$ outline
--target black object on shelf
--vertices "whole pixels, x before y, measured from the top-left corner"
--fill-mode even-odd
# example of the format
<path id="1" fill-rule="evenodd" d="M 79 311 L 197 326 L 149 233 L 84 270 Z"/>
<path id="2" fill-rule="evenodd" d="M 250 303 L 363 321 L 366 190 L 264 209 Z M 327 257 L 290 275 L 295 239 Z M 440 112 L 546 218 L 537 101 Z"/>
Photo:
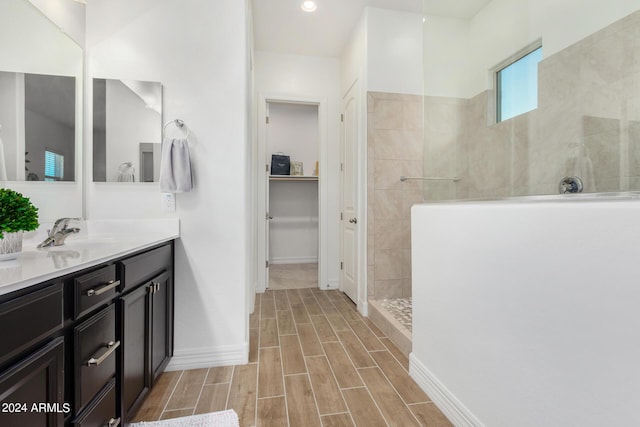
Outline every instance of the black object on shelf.
<path id="1" fill-rule="evenodd" d="M 272 154 L 271 167 L 271 175 L 290 175 L 290 156 L 283 154 Z"/>

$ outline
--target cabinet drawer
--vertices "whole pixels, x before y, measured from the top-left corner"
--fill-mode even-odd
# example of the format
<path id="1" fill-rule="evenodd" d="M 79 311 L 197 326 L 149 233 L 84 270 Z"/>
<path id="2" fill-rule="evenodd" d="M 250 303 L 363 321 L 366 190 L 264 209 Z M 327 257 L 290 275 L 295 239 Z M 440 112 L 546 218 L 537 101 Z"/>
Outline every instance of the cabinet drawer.
<path id="1" fill-rule="evenodd" d="M 161 247 L 133 257 L 121 261 L 122 271 L 122 287 L 130 289 L 146 280 L 150 279 L 162 271 L 170 269 L 172 264 L 172 252 L 171 245 L 166 245 Z"/>
<path id="2" fill-rule="evenodd" d="M 115 315 L 115 306 L 111 305 L 78 326 L 74 330 L 75 401 L 75 413 L 79 412 L 116 374 L 116 355 L 120 342 L 116 340 Z"/>
<path id="3" fill-rule="evenodd" d="M 117 417 L 116 394 L 115 379 L 112 379 L 99 394 L 93 402 L 88 406 L 86 410 L 73 421 L 72 425 L 80 427 L 93 427 L 97 426 L 106 427 L 115 427 L 120 425 L 120 418 Z"/>
<path id="4" fill-rule="evenodd" d="M 74 308 L 74 318 L 79 318 L 88 313 L 97 307 L 108 302 L 115 297 L 118 291 L 117 289 L 120 283 L 116 279 L 116 269 L 115 265 L 110 265 L 76 278 L 74 282 L 75 301 Z"/>
<path id="5" fill-rule="evenodd" d="M 57 284 L 7 302 L 0 305 L 0 325 L 4 325 L 0 330 L 0 365 L 63 327 L 63 295 L 62 284 Z"/>

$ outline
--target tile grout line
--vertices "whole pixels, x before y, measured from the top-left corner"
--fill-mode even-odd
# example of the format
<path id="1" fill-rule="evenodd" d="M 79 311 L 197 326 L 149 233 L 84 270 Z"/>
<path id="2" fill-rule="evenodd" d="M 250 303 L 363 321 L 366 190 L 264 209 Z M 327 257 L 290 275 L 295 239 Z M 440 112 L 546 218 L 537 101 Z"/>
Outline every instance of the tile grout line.
<path id="1" fill-rule="evenodd" d="M 196 400 L 192 413 L 192 415 L 194 415 L 199 402 L 206 383 L 206 378 L 207 380 L 211 368 L 207 368 L 207 372 L 205 376 L 204 375 L 203 383 L 202 383 L 198 397 Z"/>
<path id="2" fill-rule="evenodd" d="M 279 347 L 278 345 L 280 359 L 281 379 L 283 390 L 283 395 L 282 395 L 285 405 L 285 410 L 287 421 L 287 425 L 289 425 L 288 408 L 287 398 L 286 393 L 286 386 L 284 372 L 284 364 L 282 350 L 282 343 L 280 337 L 279 325 L 276 317 L 276 325 Z M 275 294 L 274 296 L 274 304 L 276 307 L 276 316 L 277 314 L 277 305 L 275 301 Z M 290 305 L 287 294 L 285 292 L 285 296 L 287 297 L 287 304 Z M 258 421 L 256 418 L 256 425 Z"/>
<path id="3" fill-rule="evenodd" d="M 235 373 L 235 365 L 232 366 L 231 379 L 227 392 L 227 396 L 225 404 L 225 409 L 230 409 L 229 406 L 229 401 L 232 383 L 233 381 L 233 377 Z"/>
<path id="4" fill-rule="evenodd" d="M 355 421 L 343 392 L 337 380 L 337 377 L 334 370 L 332 365 L 329 362 L 329 357 L 327 356 L 325 347 L 321 342 L 321 346 L 328 365 L 331 372 L 335 380 L 339 391 L 345 405 L 350 418 L 354 426 L 356 425 Z M 340 340 L 336 330 L 327 319 L 329 326 L 338 340 L 338 342 L 343 349 L 353 368 L 355 368 L 355 366 L 349 355 Z M 314 294 L 314 297 L 326 319 L 326 313 L 323 307 L 319 303 L 319 301 Z M 324 427 L 324 424 L 321 417 L 321 422 Z M 329 302 L 333 305 L 332 301 Z M 315 325 L 314 328 L 315 331 Z"/>
<path id="5" fill-rule="evenodd" d="M 312 383 L 309 369 L 307 363 L 306 357 L 308 357 L 304 355 L 304 350 L 301 343 L 299 335 L 298 337 L 301 346 L 302 356 L 305 367 L 306 373 L 312 393 L 318 419 L 320 426 L 323 426 L 321 415 L 319 409 L 319 407 L 316 396 L 316 393 L 313 387 L 313 383 Z M 298 295 L 302 301 L 302 305 L 310 320 L 311 320 L 310 314 L 299 292 L 298 291 Z M 311 323 L 312 328 L 315 334 L 315 328 L 313 327 L 313 323 Z M 320 346 L 324 352 L 324 348 L 320 343 Z M 297 328 L 297 323 L 296 326 L 296 331 L 299 332 Z"/>
<path id="6" fill-rule="evenodd" d="M 177 386 L 181 379 L 184 374 L 185 371 L 181 371 L 180 375 L 173 388 L 172 389 L 168 399 L 167 400 L 160 414 L 160 419 L 162 419 L 162 417 L 166 411 L 167 406 L 173 396 L 174 393 Z"/>
<path id="7" fill-rule="evenodd" d="M 419 420 L 418 420 L 416 415 L 408 407 L 407 403 L 398 391 L 394 384 L 390 381 L 388 377 L 382 368 L 378 364 L 376 360 L 372 358 L 377 368 L 383 376 L 388 383 L 392 388 L 400 399 L 400 400 L 407 409 L 412 417 L 420 424 Z M 381 345 L 386 348 L 383 350 L 376 350 L 379 351 L 384 351 L 388 352 L 396 363 L 404 370 L 404 366 L 397 360 L 391 351 L 390 352 L 387 346 L 386 346 L 369 326 L 366 322 L 362 321 L 362 322 L 376 338 Z M 353 329 L 351 324 L 348 323 L 350 327 L 353 331 L 355 335 L 359 338 L 357 334 Z M 374 352 L 376 351 L 371 351 L 367 350 L 368 353 Z M 429 403 L 427 402 L 414 402 L 417 403 Z M 410 378 L 411 382 L 414 380 Z M 359 369 L 364 369 L 363 367 Z M 405 370 L 407 373 L 409 372 Z M 360 375 L 359 370 L 358 373 Z M 371 355 L 368 356 L 371 357 Z M 368 386 L 367 389 L 368 391 Z M 376 405 L 377 407 L 377 402 Z M 384 418 L 384 413 L 383 416 Z M 374 400 L 375 403 L 375 399 Z"/>
<path id="8" fill-rule="evenodd" d="M 366 369 L 364 368 L 357 368 L 350 355 L 346 350 L 345 344 L 341 342 L 341 344 L 344 349 L 345 353 L 349 359 L 357 374 L 360 379 L 363 386 L 369 395 L 372 401 L 378 410 L 384 421 L 387 426 L 389 426 L 389 423 L 383 413 L 379 406 L 373 397 L 366 383 L 363 379 L 360 373 L 359 369 Z M 346 320 L 340 311 L 338 310 L 340 315 L 341 315 L 349 327 L 349 331 L 351 331 L 356 337 L 359 341 L 359 338 L 352 329 L 350 324 Z M 375 367 L 379 368 L 376 361 L 372 359 L 376 366 Z M 362 346 L 366 351 L 366 347 Z M 338 330 L 335 334 L 337 335 Z M 354 421 L 354 426 L 355 424 L 355 418 Z M 342 388 L 341 391 L 342 394 Z"/>

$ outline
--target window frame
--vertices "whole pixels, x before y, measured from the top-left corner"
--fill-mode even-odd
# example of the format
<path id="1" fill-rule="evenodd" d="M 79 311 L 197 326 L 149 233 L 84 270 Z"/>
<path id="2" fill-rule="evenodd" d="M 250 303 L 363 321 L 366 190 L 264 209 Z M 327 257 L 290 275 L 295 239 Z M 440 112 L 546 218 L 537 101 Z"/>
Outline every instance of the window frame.
<path id="1" fill-rule="evenodd" d="M 489 111 L 491 111 L 491 124 L 497 124 L 503 122 L 500 112 L 501 104 L 501 90 L 499 80 L 499 72 L 520 60 L 535 51 L 543 47 L 542 39 L 538 39 L 518 51 L 512 55 L 491 68 L 490 73 L 490 79 L 492 83 L 493 91 L 490 101 Z M 517 117 L 517 115 L 511 118 Z"/>

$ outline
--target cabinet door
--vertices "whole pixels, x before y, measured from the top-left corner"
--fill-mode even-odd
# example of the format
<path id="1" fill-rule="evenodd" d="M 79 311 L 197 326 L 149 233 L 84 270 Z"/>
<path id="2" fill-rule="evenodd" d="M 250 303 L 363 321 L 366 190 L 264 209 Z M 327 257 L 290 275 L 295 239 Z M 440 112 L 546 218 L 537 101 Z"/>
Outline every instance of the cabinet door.
<path id="1" fill-rule="evenodd" d="M 165 272 L 151 280 L 152 291 L 151 330 L 151 368 L 152 384 L 154 384 L 157 378 L 163 371 L 172 355 L 173 343 L 173 286 L 170 272 Z"/>
<path id="2" fill-rule="evenodd" d="M 120 327 L 121 339 L 121 361 L 120 378 L 122 406 L 122 417 L 127 420 L 127 414 L 140 403 L 150 388 L 149 365 L 149 354 L 150 338 L 148 321 L 150 317 L 150 285 L 140 287 L 129 294 L 121 297 L 120 302 L 121 322 Z"/>
<path id="3" fill-rule="evenodd" d="M 37 426 L 50 427 L 63 426 L 65 413 L 70 411 L 70 405 L 63 403 L 63 371 L 64 361 L 63 338 L 59 337 L 41 349 L 23 359 L 0 374 L 0 425 L 4 427 L 16 427 Z"/>

